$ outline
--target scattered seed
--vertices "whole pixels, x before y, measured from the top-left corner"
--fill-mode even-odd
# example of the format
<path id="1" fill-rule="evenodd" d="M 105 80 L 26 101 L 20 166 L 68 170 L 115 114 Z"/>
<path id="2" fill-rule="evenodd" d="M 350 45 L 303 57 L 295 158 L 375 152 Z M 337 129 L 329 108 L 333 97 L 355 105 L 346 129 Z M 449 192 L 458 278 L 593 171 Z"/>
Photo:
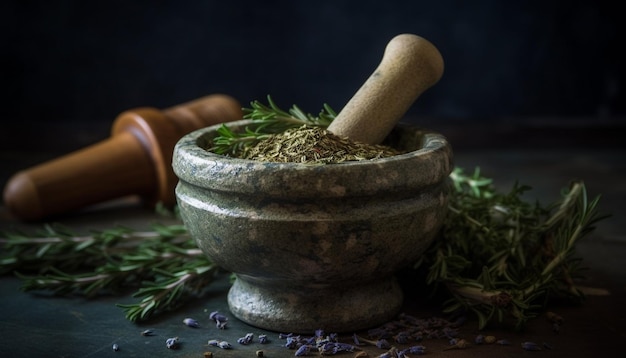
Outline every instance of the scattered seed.
<path id="1" fill-rule="evenodd" d="M 546 316 L 549 321 L 560 325 L 564 323 L 564 319 L 559 315 L 553 312 L 549 311 L 546 314 Z"/>
<path id="2" fill-rule="evenodd" d="M 491 344 L 496 342 L 496 340 L 495 336 L 494 336 L 488 335 L 490 336 L 485 336 L 484 338 L 484 342 L 488 344 Z"/>
<path id="3" fill-rule="evenodd" d="M 203 353 L 204 358 L 211 358 L 213 357 L 213 353 L 209 351 L 207 351 Z"/>
<path id="4" fill-rule="evenodd" d="M 262 350 L 257 350 L 256 353 L 256 357 L 260 357 L 258 358 L 264 357 L 264 351 Z"/>

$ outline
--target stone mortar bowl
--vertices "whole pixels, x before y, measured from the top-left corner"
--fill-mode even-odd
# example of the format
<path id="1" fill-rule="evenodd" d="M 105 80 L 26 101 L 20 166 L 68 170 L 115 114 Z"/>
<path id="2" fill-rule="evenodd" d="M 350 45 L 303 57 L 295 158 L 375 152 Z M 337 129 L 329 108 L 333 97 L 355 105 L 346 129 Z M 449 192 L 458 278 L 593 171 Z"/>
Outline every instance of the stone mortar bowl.
<path id="1" fill-rule="evenodd" d="M 232 315 L 251 325 L 276 332 L 311 333 L 320 328 L 328 332 L 351 332 L 376 326 L 391 320 L 398 314 L 403 302 L 403 293 L 394 276 L 398 270 L 416 261 L 433 240 L 440 229 L 446 212 L 452 159 L 451 147 L 442 135 L 421 129 L 399 124 L 383 143 L 409 152 L 382 159 L 323 165 L 292 163 L 272 163 L 232 158 L 207 151 L 219 126 L 207 127 L 184 136 L 174 148 L 173 169 L 179 179 L 176 194 L 182 220 L 199 247 L 214 263 L 236 274 L 237 278 L 228 294 L 228 302 Z M 244 120 L 226 124 L 235 129 L 244 127 L 250 122 Z"/>

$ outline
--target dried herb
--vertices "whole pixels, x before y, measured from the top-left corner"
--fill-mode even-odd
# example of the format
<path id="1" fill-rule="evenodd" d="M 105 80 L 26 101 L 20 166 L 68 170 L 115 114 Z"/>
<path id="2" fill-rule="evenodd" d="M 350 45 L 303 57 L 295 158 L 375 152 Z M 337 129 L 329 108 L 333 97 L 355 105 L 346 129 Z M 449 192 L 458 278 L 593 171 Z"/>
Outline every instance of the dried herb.
<path id="1" fill-rule="evenodd" d="M 282 110 L 269 95 L 267 96 L 268 106 L 258 101 L 251 102 L 251 108 L 243 108 L 244 115 L 243 119 L 251 120 L 252 123 L 241 132 L 236 132 L 232 130 L 226 125 L 222 125 L 217 131 L 218 136 L 213 139 L 213 146 L 207 150 L 220 154 L 237 157 L 241 157 L 243 152 L 271 134 L 281 133 L 291 128 L 298 128 L 303 125 L 326 128 L 336 116 L 335 112 L 328 104 L 324 104 L 323 108 L 317 116 L 302 111 L 298 106 L 294 105 L 287 111 Z"/>
<path id="2" fill-rule="evenodd" d="M 334 164 L 349 161 L 372 160 L 400 154 L 397 150 L 386 146 L 361 143 L 337 136 L 323 128 L 305 126 L 289 129 L 281 133 L 271 135 L 261 140 L 251 148 L 244 150 L 242 158 L 271 162 L 290 162 L 312 164 Z"/>

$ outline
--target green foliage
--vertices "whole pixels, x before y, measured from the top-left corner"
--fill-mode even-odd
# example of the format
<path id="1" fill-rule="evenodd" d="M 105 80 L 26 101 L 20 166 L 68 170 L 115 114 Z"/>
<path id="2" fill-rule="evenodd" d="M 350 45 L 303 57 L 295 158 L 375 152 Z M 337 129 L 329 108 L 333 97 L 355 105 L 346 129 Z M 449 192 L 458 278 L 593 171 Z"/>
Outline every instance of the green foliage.
<path id="1" fill-rule="evenodd" d="M 134 295 L 141 302 L 121 306 L 129 320 L 133 321 L 145 319 L 156 313 L 174 308 L 191 295 L 199 295 L 205 286 L 212 282 L 218 267 L 209 261 L 190 238 L 185 227 L 181 225 L 154 225 L 153 231 L 139 232 L 124 228 L 115 228 L 83 236 L 77 236 L 69 229 L 56 225 L 47 225 L 42 232 L 32 235 L 20 233 L 6 233 L 6 237 L 1 241 L 3 249 L 0 259 L 0 273 L 5 274 L 15 270 L 23 281 L 22 290 L 27 291 L 47 290 L 59 295 L 80 294 L 93 298 L 103 293 L 121 293 L 127 288 L 139 288 Z"/>
<path id="2" fill-rule="evenodd" d="M 490 179 L 482 177 L 478 169 L 471 175 L 465 175 L 459 167 L 450 176 L 454 188 L 450 198 L 448 214 L 440 237 L 415 266 L 426 269 L 426 282 L 436 288 L 444 288 L 452 296 L 445 304 L 445 311 L 450 312 L 461 310 L 474 312 L 479 321 L 479 328 L 483 328 L 493 320 L 501 322 L 512 317 L 517 327 L 522 328 L 527 320 L 537 315 L 545 306 L 549 299 L 557 296 L 582 299 L 583 295 L 575 286 L 574 279 L 581 276 L 580 258 L 575 257 L 575 243 L 594 229 L 594 225 L 604 217 L 597 214 L 599 197 L 589 202 L 584 184 L 580 182 L 573 182 L 560 201 L 549 206 L 524 201 L 522 196 L 530 187 L 517 184 L 507 193 L 500 193 L 495 190 Z"/>
<path id="3" fill-rule="evenodd" d="M 268 106 L 258 101 L 251 102 L 251 108 L 243 108 L 244 115 L 242 119 L 248 119 L 253 122 L 241 132 L 236 132 L 230 129 L 227 125 L 223 125 L 217 130 L 218 136 L 213 139 L 213 145 L 209 150 L 218 154 L 233 156 L 238 157 L 247 149 L 266 137 L 271 134 L 281 133 L 290 128 L 298 128 L 304 125 L 320 127 L 327 127 L 337 115 L 329 105 L 324 104 L 323 108 L 317 116 L 302 111 L 298 106 L 294 105 L 290 108 L 288 112 L 283 110 L 272 100 L 271 96 L 267 95 Z"/>

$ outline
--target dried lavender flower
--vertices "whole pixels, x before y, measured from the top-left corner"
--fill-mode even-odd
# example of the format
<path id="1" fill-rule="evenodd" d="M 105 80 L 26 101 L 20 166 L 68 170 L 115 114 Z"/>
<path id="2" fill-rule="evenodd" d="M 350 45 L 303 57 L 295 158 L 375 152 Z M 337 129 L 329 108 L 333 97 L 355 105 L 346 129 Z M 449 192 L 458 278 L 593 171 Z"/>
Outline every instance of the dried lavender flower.
<path id="1" fill-rule="evenodd" d="M 296 351 L 294 355 L 297 356 L 305 356 L 309 354 L 311 350 L 311 347 L 308 345 L 301 345 Z"/>
<path id="2" fill-rule="evenodd" d="M 417 355 L 421 355 L 426 353 L 426 347 L 422 345 L 415 345 L 417 346 L 412 346 L 401 351 L 400 353 L 404 355 L 405 356 L 409 354 Z"/>
<path id="3" fill-rule="evenodd" d="M 253 341 L 253 337 L 254 337 L 253 333 L 247 333 L 245 336 L 238 339 L 237 342 L 240 344 L 246 345 L 251 343 Z"/>
<path id="4" fill-rule="evenodd" d="M 267 335 L 266 335 L 262 334 L 264 335 L 259 335 L 258 340 L 259 338 L 259 343 L 261 344 L 265 344 L 269 343 L 269 339 L 268 339 Z"/>
<path id="5" fill-rule="evenodd" d="M 169 349 L 177 349 L 179 346 L 179 339 L 178 337 L 174 337 L 172 338 L 168 338 L 166 341 L 166 347 Z"/>
<path id="6" fill-rule="evenodd" d="M 221 341 L 216 345 L 220 348 L 225 349 L 231 349 L 232 347 L 232 345 L 226 341 Z"/>
<path id="7" fill-rule="evenodd" d="M 195 328 L 199 328 L 200 325 L 199 324 L 195 319 L 191 318 L 185 318 L 183 321 L 184 324 L 190 327 Z"/>
<path id="8" fill-rule="evenodd" d="M 209 319 L 214 320 L 216 323 L 216 327 L 219 329 L 225 329 L 228 319 L 227 317 L 221 314 L 217 311 L 214 311 L 209 314 Z"/>
<path id="9" fill-rule="evenodd" d="M 120 350 L 119 345 L 116 343 L 112 345 L 112 346 L 113 351 L 117 351 L 116 352 Z"/>
<path id="10" fill-rule="evenodd" d="M 543 349 L 537 344 L 533 342 L 522 342 L 521 345 L 522 349 L 529 351 L 539 351 Z"/>
<path id="11" fill-rule="evenodd" d="M 154 334 L 153 330 L 149 329 L 147 329 L 143 331 L 140 334 L 143 336 L 153 336 Z"/>

